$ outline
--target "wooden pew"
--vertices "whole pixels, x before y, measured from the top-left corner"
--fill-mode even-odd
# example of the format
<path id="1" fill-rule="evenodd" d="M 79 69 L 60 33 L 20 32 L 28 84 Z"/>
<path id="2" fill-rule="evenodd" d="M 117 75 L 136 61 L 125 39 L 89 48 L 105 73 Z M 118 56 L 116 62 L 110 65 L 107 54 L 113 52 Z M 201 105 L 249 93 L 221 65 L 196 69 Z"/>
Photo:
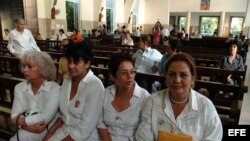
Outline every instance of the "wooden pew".
<path id="1" fill-rule="evenodd" d="M 204 81 L 200 80 L 196 80 L 194 89 L 197 91 L 207 91 L 208 95 L 207 95 L 210 100 L 214 103 L 217 110 L 221 117 L 223 124 L 229 124 L 227 123 L 234 124 L 238 124 L 240 114 L 241 106 L 241 100 L 239 96 L 239 94 L 241 91 L 241 86 L 235 85 L 231 85 L 215 82 Z M 143 79 L 146 80 L 148 88 L 146 89 L 151 92 L 151 87 L 154 81 L 159 81 L 164 87 L 165 81 L 165 77 L 161 76 L 154 75 L 141 73 L 137 73 L 135 79 L 138 82 Z M 112 83 L 109 78 L 108 69 L 106 68 L 91 67 L 91 68 L 96 75 L 99 75 L 101 71 L 102 73 L 104 78 L 105 87 L 110 85 Z"/>
<path id="2" fill-rule="evenodd" d="M 9 77 L 0 76 L 0 112 L 0 116 L 2 116 L 4 121 L 3 120 L 4 125 L 2 125 L 0 129 L 0 133 L 1 137 L 6 139 L 8 140 L 13 136 L 15 132 L 15 128 L 10 122 L 10 112 L 12 107 L 14 96 L 14 88 L 16 85 L 17 84 L 23 81 L 24 79 Z"/>
<path id="3" fill-rule="evenodd" d="M 9 52 L 8 47 L 7 49 L 8 41 L 4 40 L 0 40 L 0 55 L 10 55 Z"/>
<path id="4" fill-rule="evenodd" d="M 24 77 L 23 74 L 20 69 L 20 61 L 19 59 L 15 57 L 5 56 L 0 55 L 0 74 L 10 74 L 15 77 L 19 77 L 22 78 Z"/>

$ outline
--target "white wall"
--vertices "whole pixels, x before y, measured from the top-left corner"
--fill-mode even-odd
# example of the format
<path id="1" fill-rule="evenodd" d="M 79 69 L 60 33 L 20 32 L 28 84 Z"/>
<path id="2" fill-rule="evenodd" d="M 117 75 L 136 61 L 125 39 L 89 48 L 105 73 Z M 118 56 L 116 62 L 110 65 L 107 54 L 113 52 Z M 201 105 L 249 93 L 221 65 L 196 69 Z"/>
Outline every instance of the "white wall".
<path id="1" fill-rule="evenodd" d="M 81 0 L 79 1 L 80 3 L 80 9 L 79 7 L 80 11 L 80 19 L 78 20 L 85 21 L 93 21 L 98 19 L 94 19 L 94 7 L 93 9 L 94 5 L 94 1 L 93 0 L 89 1 L 91 0 Z M 96 14 L 98 14 L 97 12 Z"/>
<path id="2" fill-rule="evenodd" d="M 38 19 L 41 18 L 43 19 L 44 17 L 44 19 L 49 18 L 51 17 L 51 13 L 50 15 L 52 6 L 51 0 L 37 0 L 37 7 Z"/>
<path id="3" fill-rule="evenodd" d="M 125 1 L 121 0 L 115 0 L 115 7 L 114 5 L 115 9 L 115 13 L 116 11 L 115 18 L 115 23 L 124 23 L 124 3 L 123 2 Z"/>
<path id="4" fill-rule="evenodd" d="M 168 0 L 145 0 L 145 19 L 144 23 L 147 24 L 155 24 L 158 20 L 159 18 L 159 20 L 162 24 L 166 24 L 167 20 L 167 14 L 163 14 L 168 12 Z"/>
<path id="5" fill-rule="evenodd" d="M 138 23 L 139 25 L 144 24 L 145 18 L 145 0 L 138 0 L 141 2 L 139 2 L 138 17 Z"/>
<path id="6" fill-rule="evenodd" d="M 210 0 L 210 10 L 207 11 L 210 12 L 218 12 L 222 11 L 229 12 L 227 11 L 234 12 L 246 12 L 247 5 L 247 1 L 249 0 Z M 200 10 L 200 8 L 201 0 L 171 0 L 170 5 L 170 12 L 184 12 L 188 11 L 195 12 L 201 12 L 205 10 Z M 164 1 L 166 0 L 162 0 L 160 1 Z"/>

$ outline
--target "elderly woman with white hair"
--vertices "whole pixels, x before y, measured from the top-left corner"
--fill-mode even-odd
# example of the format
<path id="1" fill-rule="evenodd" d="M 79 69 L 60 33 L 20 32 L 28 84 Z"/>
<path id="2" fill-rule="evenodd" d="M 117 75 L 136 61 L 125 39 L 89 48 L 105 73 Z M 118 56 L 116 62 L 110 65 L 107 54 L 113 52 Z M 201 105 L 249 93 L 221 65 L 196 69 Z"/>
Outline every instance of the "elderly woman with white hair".
<path id="1" fill-rule="evenodd" d="M 11 121 L 17 128 L 17 133 L 9 140 L 13 141 L 17 140 L 24 141 L 37 141 L 41 140 L 47 132 L 46 127 L 50 124 L 54 117 L 57 112 L 59 104 L 59 98 L 61 90 L 60 86 L 54 81 L 56 77 L 56 68 L 54 63 L 51 57 L 47 53 L 38 51 L 28 51 L 23 54 L 21 61 L 21 68 L 25 77 L 25 80 L 15 86 L 14 95 L 14 100 L 12 109 L 11 114 Z"/>

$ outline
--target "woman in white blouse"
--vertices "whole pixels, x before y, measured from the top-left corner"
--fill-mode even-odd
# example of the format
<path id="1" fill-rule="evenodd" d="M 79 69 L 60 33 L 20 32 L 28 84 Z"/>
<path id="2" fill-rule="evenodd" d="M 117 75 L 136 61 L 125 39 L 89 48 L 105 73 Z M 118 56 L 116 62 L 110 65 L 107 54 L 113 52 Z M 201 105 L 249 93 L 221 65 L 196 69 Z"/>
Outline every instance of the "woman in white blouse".
<path id="1" fill-rule="evenodd" d="M 93 60 L 92 47 L 83 41 L 79 43 L 72 43 L 65 46 L 66 49 L 65 54 L 68 60 L 68 64 L 69 76 L 63 80 L 62 88 L 62 92 L 60 98 L 60 109 L 62 116 L 58 118 L 54 125 L 50 128 L 44 140 L 55 141 L 99 141 L 99 137 L 96 126 L 100 116 L 102 106 L 101 103 L 101 98 L 104 91 L 104 87 L 100 79 L 94 75 L 90 69 L 91 61 Z"/>
<path id="2" fill-rule="evenodd" d="M 148 98 L 149 94 L 146 90 L 140 87 L 135 81 L 135 74 L 136 74 L 131 56 L 127 54 L 118 54 L 110 58 L 109 68 L 110 76 L 112 80 L 113 80 L 115 84 L 108 87 L 106 89 L 102 99 L 103 108 L 102 109 L 102 115 L 100 118 L 98 126 L 101 140 L 106 141 L 133 141 L 135 132 L 138 126 L 139 122 L 140 113 L 146 99 Z"/>
<path id="3" fill-rule="evenodd" d="M 62 29 L 60 29 L 59 32 L 59 41 L 63 41 L 64 39 L 68 39 L 66 35 L 65 34 L 64 30 Z"/>
<path id="4" fill-rule="evenodd" d="M 129 32 L 125 32 L 125 36 L 126 37 L 122 38 L 122 45 L 134 46 L 134 43 L 132 38 L 131 37 L 130 33 Z"/>
<path id="5" fill-rule="evenodd" d="M 211 100 L 195 91 L 193 89 L 195 81 L 196 71 L 195 63 L 193 58 L 189 55 L 184 53 L 179 53 L 170 57 L 165 65 L 166 75 L 166 83 L 168 88 L 157 92 L 150 97 L 144 107 L 142 111 L 141 122 L 139 126 L 135 136 L 137 141 L 182 141 L 221 141 L 223 132 L 220 118 Z"/>
<path id="6" fill-rule="evenodd" d="M 21 59 L 22 70 L 24 74 L 26 80 L 16 85 L 14 92 L 14 100 L 12 109 L 11 114 L 11 119 L 12 123 L 20 128 L 15 136 L 14 136 L 9 140 L 14 141 L 19 140 L 22 141 L 40 141 L 44 136 L 47 132 L 46 128 L 52 120 L 58 109 L 59 103 L 59 97 L 61 89 L 59 85 L 53 81 L 56 79 L 56 68 L 52 59 L 47 53 L 38 51 L 29 51 L 25 52 Z"/>

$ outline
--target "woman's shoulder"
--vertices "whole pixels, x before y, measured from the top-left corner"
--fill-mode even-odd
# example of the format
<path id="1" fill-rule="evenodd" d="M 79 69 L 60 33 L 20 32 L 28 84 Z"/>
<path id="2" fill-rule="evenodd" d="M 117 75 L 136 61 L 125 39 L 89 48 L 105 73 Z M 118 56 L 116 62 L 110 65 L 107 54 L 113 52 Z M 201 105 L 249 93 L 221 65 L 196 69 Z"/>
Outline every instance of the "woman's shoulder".
<path id="1" fill-rule="evenodd" d="M 15 89 L 20 89 L 18 90 L 23 89 L 27 88 L 27 82 L 28 84 L 27 80 L 25 80 L 19 83 L 15 86 Z"/>
<path id="2" fill-rule="evenodd" d="M 203 109 L 207 108 L 212 109 L 210 108 L 215 109 L 215 107 L 211 100 L 205 96 L 194 90 L 192 90 L 192 100 L 198 104 L 196 105 L 201 105 L 198 107 Z"/>
<path id="3" fill-rule="evenodd" d="M 60 85 L 57 85 L 59 84 L 53 81 L 45 81 L 44 83 L 44 87 L 48 89 L 49 92 L 59 89 L 60 89 Z"/>

